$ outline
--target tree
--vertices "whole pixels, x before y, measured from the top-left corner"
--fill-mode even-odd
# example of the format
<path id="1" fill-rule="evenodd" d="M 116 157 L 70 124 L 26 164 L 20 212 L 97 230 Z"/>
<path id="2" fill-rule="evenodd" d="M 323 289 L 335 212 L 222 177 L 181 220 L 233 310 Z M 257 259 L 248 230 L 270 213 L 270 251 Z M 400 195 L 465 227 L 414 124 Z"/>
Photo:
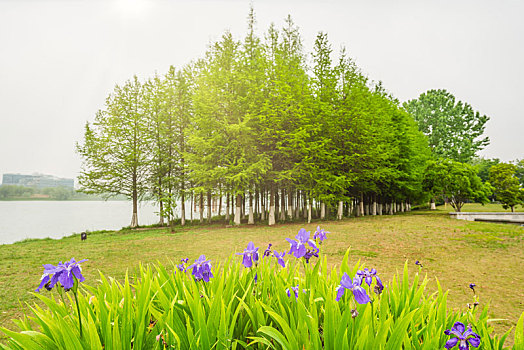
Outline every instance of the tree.
<path id="1" fill-rule="evenodd" d="M 477 174 L 481 179 L 484 183 L 485 182 L 489 181 L 489 172 L 491 168 L 492 167 L 500 163 L 500 160 L 497 158 L 489 159 L 481 158 L 477 158 L 472 160 L 471 164 L 475 166 L 477 170 Z"/>
<path id="2" fill-rule="evenodd" d="M 105 109 L 98 111 L 93 124 L 86 123 L 83 144 L 77 144 L 77 151 L 83 159 L 81 172 L 78 178 L 82 192 L 90 194 L 101 194 L 108 197 L 120 194 L 132 199 L 133 210 L 130 227 L 138 227 L 138 201 L 147 193 L 150 158 L 148 140 L 150 129 L 147 124 L 148 119 L 144 117 L 143 87 L 135 75 L 134 80 L 129 80 L 122 86 L 116 86 L 113 93 L 106 99 Z"/>
<path id="3" fill-rule="evenodd" d="M 500 163 L 490 168 L 489 173 L 489 179 L 491 184 L 494 188 L 494 192 L 496 199 L 502 203 L 504 209 L 510 208 L 513 213 L 515 206 L 523 203 L 524 199 L 524 189 L 522 189 L 516 176 L 516 167 L 514 164 Z"/>
<path id="4" fill-rule="evenodd" d="M 475 157 L 476 153 L 489 144 L 489 137 L 483 137 L 486 122 L 490 119 L 486 115 L 482 115 L 468 104 L 461 101 L 456 102 L 455 97 L 445 90 L 430 90 L 425 93 L 421 94 L 418 99 L 411 100 L 404 103 L 404 107 L 413 117 L 417 122 L 420 130 L 428 137 L 429 145 L 434 155 L 438 158 L 449 159 L 464 163 L 469 162 Z"/>
<path id="5" fill-rule="evenodd" d="M 425 190 L 429 192 L 433 196 L 442 195 L 448 198 L 453 208 L 459 213 L 463 205 L 468 201 L 476 201 L 482 203 L 487 203 L 490 192 L 490 186 L 484 184 L 476 174 L 475 168 L 471 165 L 457 162 L 448 159 L 448 160 L 431 161 L 426 169 L 423 183 Z"/>
<path id="6" fill-rule="evenodd" d="M 519 180 L 521 186 L 524 187 L 524 159 L 520 159 L 522 160 L 517 160 L 514 162 L 516 167 L 516 172 L 515 174 L 516 176 Z"/>

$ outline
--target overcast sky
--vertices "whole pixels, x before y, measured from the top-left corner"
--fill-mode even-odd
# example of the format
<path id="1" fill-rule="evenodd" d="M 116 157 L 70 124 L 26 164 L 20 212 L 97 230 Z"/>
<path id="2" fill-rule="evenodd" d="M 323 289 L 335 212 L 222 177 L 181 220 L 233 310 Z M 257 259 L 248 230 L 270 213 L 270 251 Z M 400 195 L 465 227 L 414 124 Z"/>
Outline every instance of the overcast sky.
<path id="1" fill-rule="evenodd" d="M 120 0 L 90 1 L 0 0 L 0 174 L 13 172 L 28 173 L 38 172 L 64 177 L 77 177 L 82 160 L 74 151 L 76 141 L 82 141 L 85 122 L 93 120 L 97 110 L 103 107 L 105 98 L 115 86 L 136 75 L 143 79 L 157 73 L 164 74 L 170 65 L 179 67 L 202 55 L 209 43 L 219 38 L 228 29 L 239 39 L 245 35 L 249 1 Z M 487 1 L 391 1 L 270 1 L 254 0 L 259 33 L 263 34 L 271 22 L 281 26 L 286 15 L 290 13 L 301 30 L 306 48 L 310 49 L 318 31 L 326 31 L 336 51 L 343 45 L 366 74 L 373 80 L 381 80 L 389 91 L 402 101 L 415 98 L 428 89 L 445 89 L 491 118 L 485 130 L 492 142 L 480 155 L 490 158 L 496 157 L 505 161 L 524 158 L 524 22 L 524 2 L 516 0 Z"/>

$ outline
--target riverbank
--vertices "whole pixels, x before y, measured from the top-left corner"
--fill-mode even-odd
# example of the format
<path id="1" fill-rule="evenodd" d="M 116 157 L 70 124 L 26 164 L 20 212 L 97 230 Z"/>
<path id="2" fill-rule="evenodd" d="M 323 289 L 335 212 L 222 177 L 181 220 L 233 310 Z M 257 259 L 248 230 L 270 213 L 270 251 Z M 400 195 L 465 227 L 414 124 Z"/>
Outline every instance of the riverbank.
<path id="1" fill-rule="evenodd" d="M 351 263 L 360 259 L 368 266 L 376 267 L 384 281 L 391 280 L 396 271 L 400 270 L 407 259 L 412 272 L 418 268 L 413 264 L 418 259 L 423 265 L 422 270 L 433 280 L 428 286 L 428 294 L 436 289 L 436 277 L 444 289 L 450 289 L 449 305 L 456 309 L 463 309 L 473 301 L 469 283 L 475 283 L 481 304 L 490 303 L 491 317 L 507 320 L 494 322 L 495 329 L 499 334 L 513 326 L 524 309 L 524 275 L 515 272 L 515 267 L 524 265 L 524 228 L 511 225 L 471 222 L 450 219 L 446 212 L 422 212 L 398 215 L 354 218 L 341 221 L 326 221 L 321 223 L 277 225 L 272 227 L 245 225 L 227 228 L 224 224 L 214 224 L 209 226 L 177 228 L 175 233 L 170 233 L 168 228 L 92 232 L 83 243 L 78 235 L 56 240 L 30 240 L 0 247 L 0 323 L 12 327 L 11 319 L 21 317 L 26 310 L 25 302 L 32 303 L 37 299 L 29 293 L 38 286 L 44 264 L 67 260 L 73 257 L 77 259 L 89 259 L 83 266 L 83 273 L 90 285 L 97 285 L 98 271 L 121 280 L 127 271 L 132 275 L 139 265 L 160 261 L 165 264 L 176 263 L 183 258 L 195 259 L 204 253 L 215 266 L 229 256 L 231 251 L 242 252 L 247 242 L 252 241 L 263 250 L 270 241 L 278 252 L 289 248 L 283 239 L 295 236 L 301 227 L 314 231 L 317 224 L 331 232 L 322 248 L 330 264 L 338 264 L 347 248 L 351 247 Z"/>

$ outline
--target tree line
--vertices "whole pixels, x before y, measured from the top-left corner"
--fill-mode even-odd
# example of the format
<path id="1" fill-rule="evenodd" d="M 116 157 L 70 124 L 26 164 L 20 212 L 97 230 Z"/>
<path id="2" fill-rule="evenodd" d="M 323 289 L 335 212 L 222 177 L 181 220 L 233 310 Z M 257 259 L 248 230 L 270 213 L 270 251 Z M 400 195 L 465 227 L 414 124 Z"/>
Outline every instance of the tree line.
<path id="1" fill-rule="evenodd" d="M 186 211 L 185 202 L 189 199 L 199 207 L 200 221 L 211 220 L 211 201 L 216 198 L 220 214 L 224 208 L 225 220 L 239 224 L 244 217 L 251 224 L 258 220 L 272 225 L 277 222 L 302 218 L 309 221 L 317 211 L 320 219 L 334 213 L 339 218 L 345 215 L 381 215 L 409 209 L 411 204 L 426 198 L 428 191 L 423 184 L 427 162 L 432 156 L 426 137 L 410 114 L 381 84 L 368 80 L 343 48 L 335 57 L 326 33 L 318 33 L 311 53 L 305 52 L 299 30 L 289 16 L 281 29 L 271 24 L 262 37 L 256 33 L 254 11 L 250 10 L 247 35 L 240 41 L 228 32 L 210 46 L 203 57 L 179 69 L 172 67 L 164 74 L 142 81 L 136 77 L 116 86 L 92 123 L 86 123 L 83 143 L 77 144 L 77 150 L 83 159 L 82 170 L 78 180 L 84 192 L 108 195 L 124 195 L 133 200 L 132 228 L 138 225 L 138 201 L 150 198 L 158 203 L 161 223 L 175 221 L 175 207 L 179 205 L 181 225 L 185 224 Z M 202 216 L 207 205 L 207 219 Z"/>

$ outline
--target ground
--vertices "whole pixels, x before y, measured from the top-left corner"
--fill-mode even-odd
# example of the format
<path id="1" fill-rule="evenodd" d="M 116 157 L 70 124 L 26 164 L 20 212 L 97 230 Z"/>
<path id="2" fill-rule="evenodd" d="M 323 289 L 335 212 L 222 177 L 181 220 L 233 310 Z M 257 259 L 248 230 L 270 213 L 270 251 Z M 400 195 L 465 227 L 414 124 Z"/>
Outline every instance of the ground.
<path id="1" fill-rule="evenodd" d="M 467 303 L 472 302 L 473 294 L 468 285 L 475 282 L 481 304 L 490 303 L 491 317 L 505 320 L 493 322 L 496 333 L 501 334 L 515 324 L 524 307 L 524 228 L 516 225 L 461 221 L 449 218 L 447 212 L 450 208 L 442 208 L 436 212 L 418 211 L 390 216 L 383 216 L 352 218 L 341 221 L 325 221 L 308 224 L 292 223 L 270 227 L 261 225 L 228 228 L 224 225 L 178 228 L 174 234 L 165 229 L 145 229 L 91 234 L 85 242 L 81 242 L 79 235 L 58 240 L 32 240 L 0 247 L 0 324 L 14 329 L 11 319 L 20 317 L 28 309 L 25 303 L 32 303 L 37 299 L 30 294 L 38 285 L 43 270 L 42 264 L 68 260 L 72 257 L 90 260 L 82 264 L 86 283 L 97 284 L 98 271 L 121 280 L 128 269 L 131 273 L 140 263 L 175 262 L 187 257 L 193 260 L 203 253 L 215 264 L 222 261 L 233 252 L 241 252 L 250 240 L 263 251 L 270 242 L 278 252 L 290 248 L 284 238 L 293 238 L 301 227 L 314 231 L 318 224 L 329 232 L 328 239 L 322 246 L 322 253 L 326 254 L 331 265 L 339 265 L 346 250 L 351 249 L 352 263 L 359 259 L 369 267 L 375 267 L 384 281 L 391 280 L 394 274 L 401 270 L 406 260 L 413 272 L 419 269 L 414 263 L 418 259 L 423 265 L 422 271 L 432 280 L 428 287 L 428 294 L 436 289 L 436 277 L 444 289 L 449 289 L 449 304 L 455 309 L 465 309 Z M 479 206 L 465 206 L 464 211 L 477 211 Z M 488 211 L 502 210 L 497 207 L 483 208 Z"/>

